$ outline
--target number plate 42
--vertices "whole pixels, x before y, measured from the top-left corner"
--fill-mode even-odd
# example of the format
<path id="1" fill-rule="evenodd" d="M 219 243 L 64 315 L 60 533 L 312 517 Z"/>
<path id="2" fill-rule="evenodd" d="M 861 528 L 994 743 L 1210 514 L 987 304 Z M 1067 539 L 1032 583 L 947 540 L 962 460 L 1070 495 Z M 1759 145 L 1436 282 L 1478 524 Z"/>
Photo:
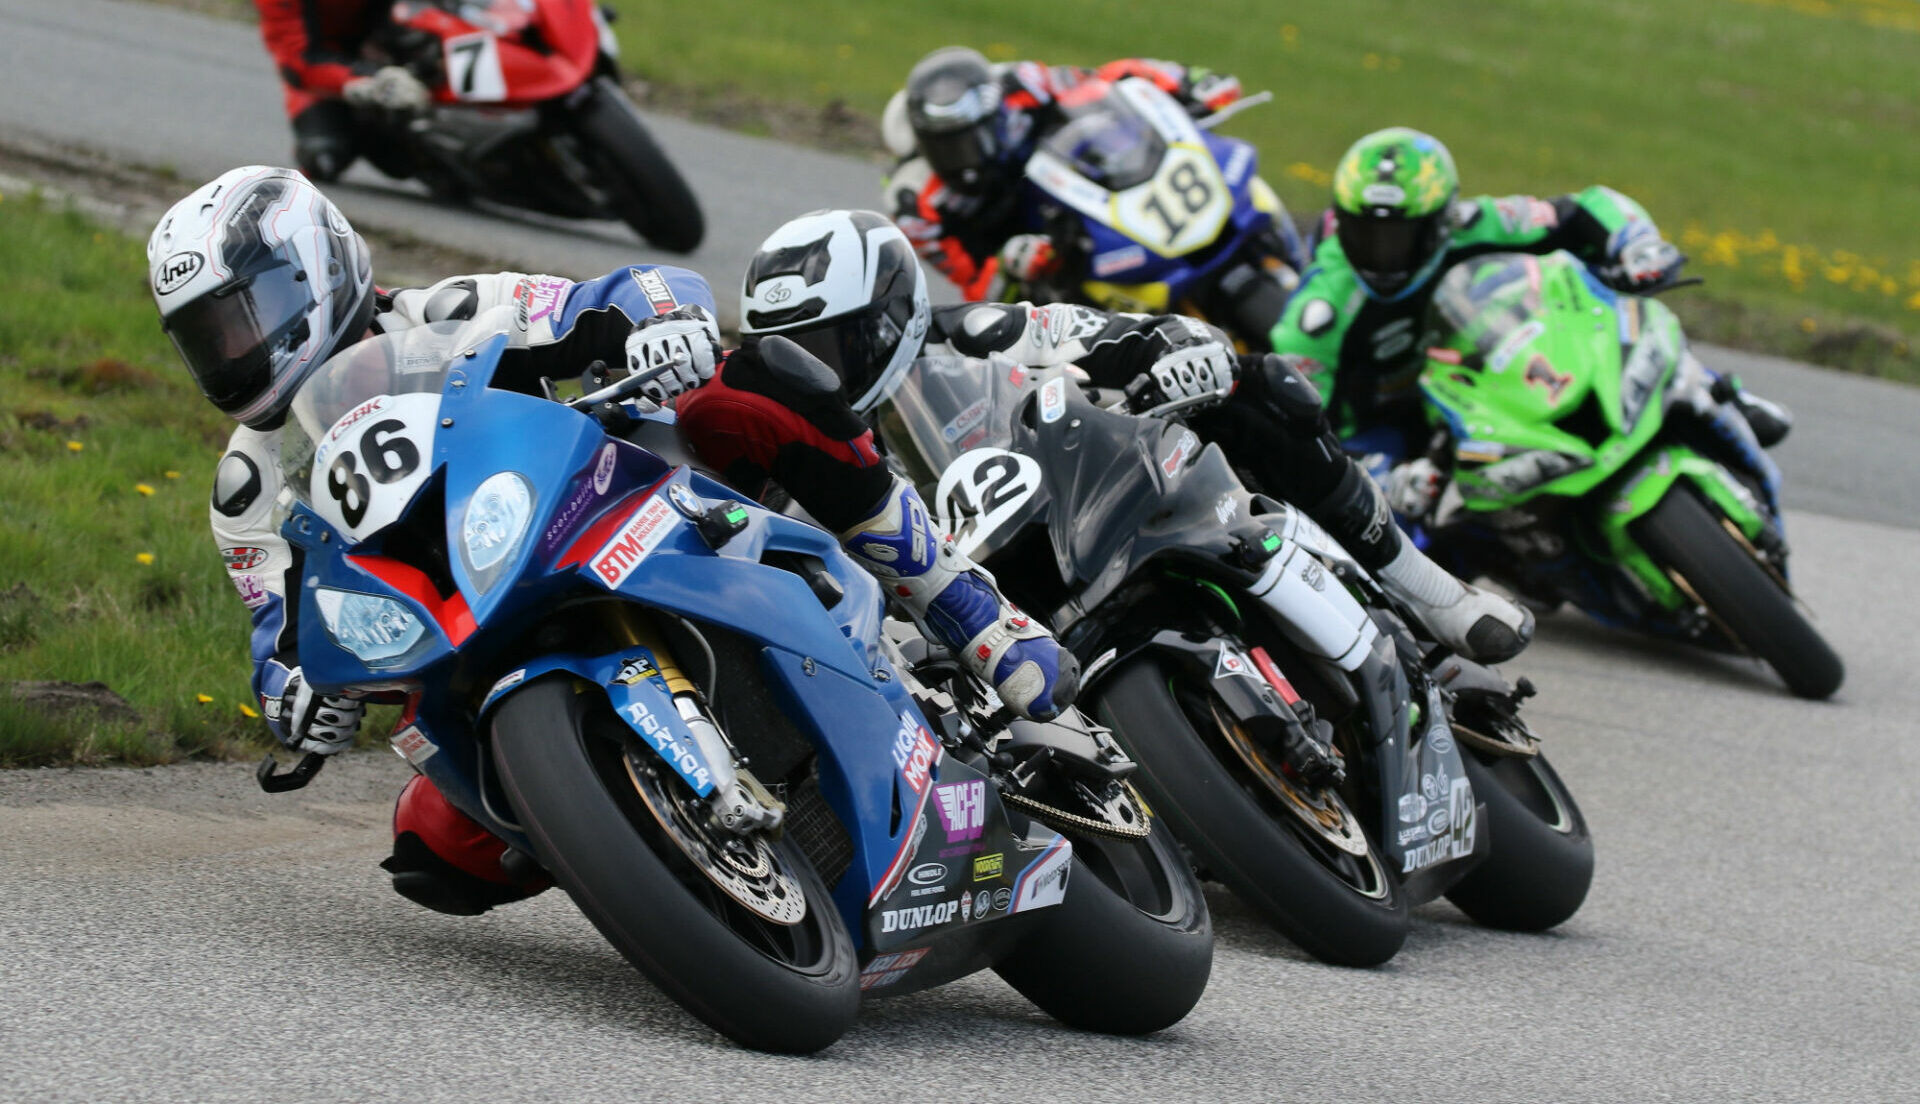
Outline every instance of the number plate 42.
<path id="1" fill-rule="evenodd" d="M 339 419 L 316 446 L 307 497 L 323 518 L 355 543 L 398 519 L 429 472 L 432 442 L 440 401 L 438 394 L 417 393 L 397 396 L 383 395 L 371 398 Z"/>
<path id="2" fill-rule="evenodd" d="M 935 494 L 935 508 L 944 527 L 953 535 L 960 551 L 970 556 L 1017 514 L 1040 487 L 1041 466 L 1031 457 L 998 448 L 979 448 L 959 456 L 942 475 Z"/>

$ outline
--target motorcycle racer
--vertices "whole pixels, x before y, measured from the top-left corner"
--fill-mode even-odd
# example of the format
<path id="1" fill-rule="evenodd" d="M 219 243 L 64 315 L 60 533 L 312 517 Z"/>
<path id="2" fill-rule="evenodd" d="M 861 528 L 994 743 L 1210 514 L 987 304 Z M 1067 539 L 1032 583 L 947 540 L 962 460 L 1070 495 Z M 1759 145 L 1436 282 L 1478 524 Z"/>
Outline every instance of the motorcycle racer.
<path id="1" fill-rule="evenodd" d="M 1427 344 L 1420 329 L 1439 273 L 1472 256 L 1501 250 L 1543 254 L 1564 249 L 1586 262 L 1597 279 L 1618 292 L 1655 290 L 1673 279 L 1686 259 L 1660 232 L 1640 203 L 1604 185 L 1547 200 L 1524 195 L 1459 198 L 1458 175 L 1449 151 L 1434 136 L 1396 126 L 1363 136 L 1344 154 L 1333 175 L 1334 204 L 1324 217 L 1314 257 L 1272 335 L 1274 351 L 1297 357 L 1348 444 L 1395 461 L 1419 450 L 1425 423 L 1416 383 Z M 1439 494 L 1439 477 L 1431 462 L 1416 458 L 1388 476 L 1396 510 L 1417 515 Z M 1739 404 L 1764 446 L 1783 440 L 1792 421 L 1784 408 L 1740 392 Z"/>
<path id="2" fill-rule="evenodd" d="M 1218 442 L 1235 464 L 1253 469 L 1273 492 L 1300 506 L 1417 615 L 1435 639 L 1472 658 L 1498 662 L 1519 653 L 1532 634 L 1532 614 L 1497 595 L 1463 584 L 1430 560 L 1394 526 L 1383 493 L 1339 446 L 1312 385 L 1285 358 L 1269 355 L 1236 357 L 1224 332 L 1189 317 L 1110 313 L 1076 304 L 968 303 L 910 310 L 903 288 L 869 280 L 859 260 L 876 242 L 906 244 L 903 234 L 876 211 L 818 211 L 782 225 L 761 244 L 742 279 L 742 337 L 778 334 L 801 344 L 833 371 L 854 412 L 870 416 L 917 357 L 925 354 L 1004 358 L 1025 367 L 1075 365 L 1102 386 L 1123 387 L 1144 374 L 1162 399 L 1192 399 L 1201 410 L 1188 423 Z"/>
<path id="3" fill-rule="evenodd" d="M 503 306 L 514 323 L 496 380 L 502 385 L 536 392 L 543 377 L 572 377 L 594 359 L 624 364 L 662 401 L 677 396 L 683 434 L 708 463 L 753 487 L 776 480 L 813 516 L 842 535 L 850 550 L 1018 713 L 1046 720 L 1070 703 L 1077 689 L 1077 666 L 1048 633 L 1009 607 L 987 575 L 951 553 L 914 490 L 896 485 L 876 451 L 871 432 L 822 379 L 819 366 L 781 345 L 723 351 L 710 288 L 697 273 L 638 263 L 589 281 L 511 272 L 448 277 L 425 288 L 376 289 L 368 246 L 331 202 L 293 170 L 250 165 L 230 171 L 186 196 L 162 217 L 148 242 L 149 281 L 164 329 L 208 401 L 240 422 L 216 470 L 210 509 L 212 527 L 233 582 L 252 615 L 253 686 L 271 731 L 289 749 L 331 755 L 351 745 L 365 706 L 358 695 L 322 692 L 306 682 L 296 650 L 300 554 L 278 533 L 279 453 L 286 411 L 301 383 L 331 355 L 369 336 L 434 322 L 461 321 Z M 395 805 L 395 852 L 384 864 L 401 894 L 440 911 L 471 914 L 545 888 L 545 877 L 415 775 Z M 923 283 L 909 282 L 910 295 L 901 333 L 924 330 L 927 307 Z M 920 270 L 902 242 L 891 256 L 895 281 Z"/>
<path id="4" fill-rule="evenodd" d="M 1116 59 L 1095 69 L 1027 61 L 993 64 L 975 50 L 956 46 L 936 50 L 919 61 L 883 113 L 882 136 L 899 162 L 882 186 L 894 218 L 922 256 L 973 300 L 991 298 L 997 276 L 1024 282 L 1052 273 L 1059 261 L 1048 236 L 1021 232 L 1018 181 L 1043 132 L 1055 122 L 1059 103 L 1089 81 L 1113 82 L 1125 77 L 1143 77 L 1175 97 L 1195 116 L 1207 115 L 1241 98 L 1239 80 L 1200 67 L 1143 58 Z"/>
<path id="5" fill-rule="evenodd" d="M 286 113 L 291 121 L 296 164 L 312 181 L 333 181 L 363 154 L 386 174 L 400 179 L 413 174 L 405 144 L 386 137 L 378 117 L 402 116 L 423 110 L 431 100 L 428 88 L 407 68 L 378 61 L 367 47 L 374 34 L 387 24 L 391 5 L 377 0 L 254 0 L 263 41 L 282 80 Z"/>

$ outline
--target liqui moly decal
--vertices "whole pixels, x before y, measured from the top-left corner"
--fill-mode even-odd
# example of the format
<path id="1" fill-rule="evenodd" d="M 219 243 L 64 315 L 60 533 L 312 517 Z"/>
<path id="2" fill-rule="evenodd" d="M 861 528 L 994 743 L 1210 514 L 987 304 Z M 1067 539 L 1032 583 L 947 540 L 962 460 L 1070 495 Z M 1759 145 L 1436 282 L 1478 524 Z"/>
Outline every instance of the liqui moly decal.
<path id="1" fill-rule="evenodd" d="M 935 791 L 935 802 L 950 842 L 975 839 L 982 835 L 985 817 L 985 783 L 980 779 L 936 786 Z"/>
<path id="2" fill-rule="evenodd" d="M 930 772 L 939 755 L 939 745 L 922 725 L 903 717 L 893 749 L 893 757 L 910 789 L 915 793 L 924 796 L 930 779 Z"/>
<path id="3" fill-rule="evenodd" d="M 591 563 L 596 576 L 610 589 L 618 589 L 652 551 L 659 547 L 679 522 L 679 516 L 663 498 L 650 498 L 593 557 Z"/>

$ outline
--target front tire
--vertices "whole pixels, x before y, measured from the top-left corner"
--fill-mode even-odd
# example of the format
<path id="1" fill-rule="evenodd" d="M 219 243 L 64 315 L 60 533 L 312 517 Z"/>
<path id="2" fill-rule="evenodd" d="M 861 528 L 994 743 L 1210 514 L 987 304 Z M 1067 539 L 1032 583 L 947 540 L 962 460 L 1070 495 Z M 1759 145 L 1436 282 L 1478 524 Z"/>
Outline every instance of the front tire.
<path id="1" fill-rule="evenodd" d="M 694 251 L 704 238 L 704 217 L 690 188 L 659 147 L 623 90 L 609 77 L 594 78 L 592 92 L 576 110 L 572 126 L 581 144 L 581 155 L 608 196 L 615 213 L 641 237 L 661 249 L 684 253 Z"/>
<path id="2" fill-rule="evenodd" d="M 1408 903 L 1394 875 L 1387 871 L 1370 844 L 1363 859 L 1304 838 L 1305 826 L 1296 829 L 1291 811 L 1275 808 L 1258 796 L 1262 782 L 1237 776 L 1205 740 L 1171 692 L 1168 675 L 1152 657 L 1142 657 L 1114 675 L 1100 694 L 1099 715 L 1140 767 L 1136 779 L 1156 811 L 1215 876 L 1301 948 L 1318 959 L 1338 965 L 1375 966 L 1392 958 L 1404 943 L 1409 927 Z"/>
<path id="3" fill-rule="evenodd" d="M 771 853 L 802 889 L 807 912 L 797 925 L 777 924 L 760 917 L 726 894 L 675 845 L 630 776 L 625 752 L 637 743 L 595 692 L 575 693 L 569 677 L 543 679 L 513 694 L 494 715 L 492 753 L 509 803 L 532 844 L 536 857 L 607 939 L 663 992 L 716 1030 L 750 1048 L 806 1054 L 829 1046 L 851 1026 L 859 1008 L 858 967 L 851 940 L 820 878 L 790 839 L 772 844 Z"/>
<path id="4" fill-rule="evenodd" d="M 1492 853 L 1445 893 L 1448 899 L 1475 921 L 1486 926 L 1515 931 L 1543 931 L 1562 923 L 1580 908 L 1591 885 L 1594 863 L 1592 840 L 1582 813 L 1564 784 L 1542 754 L 1529 757 L 1488 755 L 1462 746 L 1461 760 L 1476 799 L 1483 803 Z"/>
<path id="5" fill-rule="evenodd" d="M 1161 1030 L 1183 1019 L 1201 997 L 1210 975 L 1213 947 L 1210 916 L 1201 887 L 1160 824 L 1139 843 L 1071 834 L 1075 860 L 1064 902 L 1047 910 L 1052 915 L 994 968 L 1001 977 L 1039 1007 L 1064 1023 L 1090 1031 L 1135 1035 Z"/>
<path id="6" fill-rule="evenodd" d="M 1652 510 L 1632 524 L 1633 534 L 1656 562 L 1679 575 L 1740 645 L 1771 665 L 1795 695 L 1815 700 L 1829 698 L 1844 681 L 1844 663 L 1805 618 L 1789 593 L 1720 525 L 1708 507 L 1682 485 L 1676 484 Z"/>

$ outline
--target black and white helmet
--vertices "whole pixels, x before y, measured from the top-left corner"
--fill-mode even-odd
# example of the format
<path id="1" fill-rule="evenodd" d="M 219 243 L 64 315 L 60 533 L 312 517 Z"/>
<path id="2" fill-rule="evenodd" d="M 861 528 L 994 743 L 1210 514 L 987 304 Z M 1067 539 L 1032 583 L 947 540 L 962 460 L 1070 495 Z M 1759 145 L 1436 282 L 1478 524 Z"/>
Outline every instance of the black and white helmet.
<path id="1" fill-rule="evenodd" d="M 165 329 L 203 393 L 219 408 L 254 429 L 277 424 L 301 382 L 333 353 L 361 338 L 373 315 L 375 294 L 368 248 L 337 208 L 295 170 L 260 166 L 233 169 L 182 199 L 161 218 L 147 245 L 150 286 Z"/>
<path id="2" fill-rule="evenodd" d="M 907 237 L 888 219 L 875 211 L 830 209 L 801 216 L 780 227 L 761 244 L 749 264 L 743 283 L 740 315 L 742 337 L 777 334 L 800 344 L 835 372 L 855 411 L 863 413 L 887 395 L 918 354 L 929 330 L 930 308 L 926 280 Z"/>

